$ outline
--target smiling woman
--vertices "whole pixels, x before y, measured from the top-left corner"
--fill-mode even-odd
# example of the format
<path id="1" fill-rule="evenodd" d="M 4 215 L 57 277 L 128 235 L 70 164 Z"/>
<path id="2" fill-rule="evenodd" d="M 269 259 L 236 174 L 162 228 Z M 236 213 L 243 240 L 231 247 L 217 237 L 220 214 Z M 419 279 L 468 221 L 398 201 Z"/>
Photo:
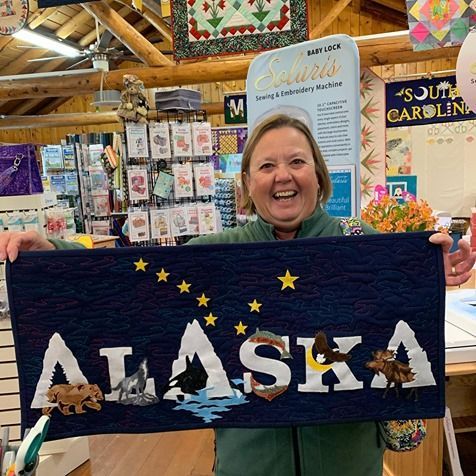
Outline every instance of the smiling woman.
<path id="1" fill-rule="evenodd" d="M 244 189 L 243 191 L 245 207 L 251 213 L 256 212 L 267 222 L 273 225 L 277 239 L 286 239 L 294 237 L 302 221 L 312 215 L 317 205 L 326 202 L 331 192 L 331 184 L 326 165 L 315 140 L 305 125 L 299 120 L 284 115 L 270 116 L 260 124 L 248 141 L 244 152 L 242 165 Z"/>

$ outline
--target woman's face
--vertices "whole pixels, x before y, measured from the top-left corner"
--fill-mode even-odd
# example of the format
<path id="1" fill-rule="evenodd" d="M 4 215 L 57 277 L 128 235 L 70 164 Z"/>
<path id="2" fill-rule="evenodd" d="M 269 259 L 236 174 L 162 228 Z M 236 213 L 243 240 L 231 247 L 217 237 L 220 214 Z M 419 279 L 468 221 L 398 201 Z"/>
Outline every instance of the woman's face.
<path id="1" fill-rule="evenodd" d="M 280 232 L 286 234 L 294 232 L 298 229 L 302 221 L 311 215 L 314 211 L 316 206 L 319 186 L 311 147 L 305 135 L 297 129 L 290 127 L 284 127 L 267 131 L 257 144 L 250 160 L 249 172 L 245 177 L 250 195 L 258 213 L 264 220 L 273 225 L 279 238 L 287 236 L 279 236 Z"/>

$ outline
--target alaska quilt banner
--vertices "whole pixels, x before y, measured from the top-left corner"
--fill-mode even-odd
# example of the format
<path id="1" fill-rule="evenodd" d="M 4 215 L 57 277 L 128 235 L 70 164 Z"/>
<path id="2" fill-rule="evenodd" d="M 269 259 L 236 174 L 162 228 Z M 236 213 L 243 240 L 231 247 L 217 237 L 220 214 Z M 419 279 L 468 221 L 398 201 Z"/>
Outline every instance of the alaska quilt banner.
<path id="1" fill-rule="evenodd" d="M 411 42 L 415 51 L 419 51 L 442 47 L 457 46 L 462 44 L 469 31 L 476 23 L 476 0 L 406 0 L 408 22 Z"/>
<path id="2" fill-rule="evenodd" d="M 177 60 L 274 49 L 308 40 L 307 4 L 306 0 L 233 0 L 229 1 L 219 0 L 172 0 L 172 23 L 174 58 Z"/>
<path id="3" fill-rule="evenodd" d="M 442 417 L 444 413 L 444 277 L 441 249 L 428 241 L 429 233 L 352 236 L 258 243 L 171 247 L 74 250 L 24 253 L 6 269 L 20 384 L 22 428 L 31 427 L 43 412 L 51 417 L 48 439 L 103 433 L 139 433 L 217 427 L 265 427 L 353 421 Z"/>

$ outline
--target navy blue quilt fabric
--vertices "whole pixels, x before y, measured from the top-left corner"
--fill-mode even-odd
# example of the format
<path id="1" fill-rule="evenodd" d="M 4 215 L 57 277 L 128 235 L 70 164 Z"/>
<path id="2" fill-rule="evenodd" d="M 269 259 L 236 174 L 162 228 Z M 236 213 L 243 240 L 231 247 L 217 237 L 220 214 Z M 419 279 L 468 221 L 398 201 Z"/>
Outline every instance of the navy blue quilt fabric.
<path id="1" fill-rule="evenodd" d="M 48 439 L 90 434 L 151 432 L 213 427 L 262 427 L 300 425 L 334 422 L 442 417 L 444 413 L 444 276 L 441 249 L 428 241 L 429 233 L 406 233 L 223 245 L 58 251 L 21 253 L 18 259 L 6 268 L 20 383 L 22 427 L 31 427 L 42 413 L 52 416 Z"/>

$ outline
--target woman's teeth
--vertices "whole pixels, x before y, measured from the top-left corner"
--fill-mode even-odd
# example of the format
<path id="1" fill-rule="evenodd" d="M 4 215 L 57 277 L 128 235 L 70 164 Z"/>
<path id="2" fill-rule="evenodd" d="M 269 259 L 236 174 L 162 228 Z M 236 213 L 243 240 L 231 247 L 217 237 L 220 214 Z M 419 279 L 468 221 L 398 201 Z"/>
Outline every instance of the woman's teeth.
<path id="1" fill-rule="evenodd" d="M 272 196 L 276 199 L 281 200 L 288 200 L 294 197 L 297 193 L 298 192 L 292 191 L 285 191 L 281 192 L 277 192 Z"/>

